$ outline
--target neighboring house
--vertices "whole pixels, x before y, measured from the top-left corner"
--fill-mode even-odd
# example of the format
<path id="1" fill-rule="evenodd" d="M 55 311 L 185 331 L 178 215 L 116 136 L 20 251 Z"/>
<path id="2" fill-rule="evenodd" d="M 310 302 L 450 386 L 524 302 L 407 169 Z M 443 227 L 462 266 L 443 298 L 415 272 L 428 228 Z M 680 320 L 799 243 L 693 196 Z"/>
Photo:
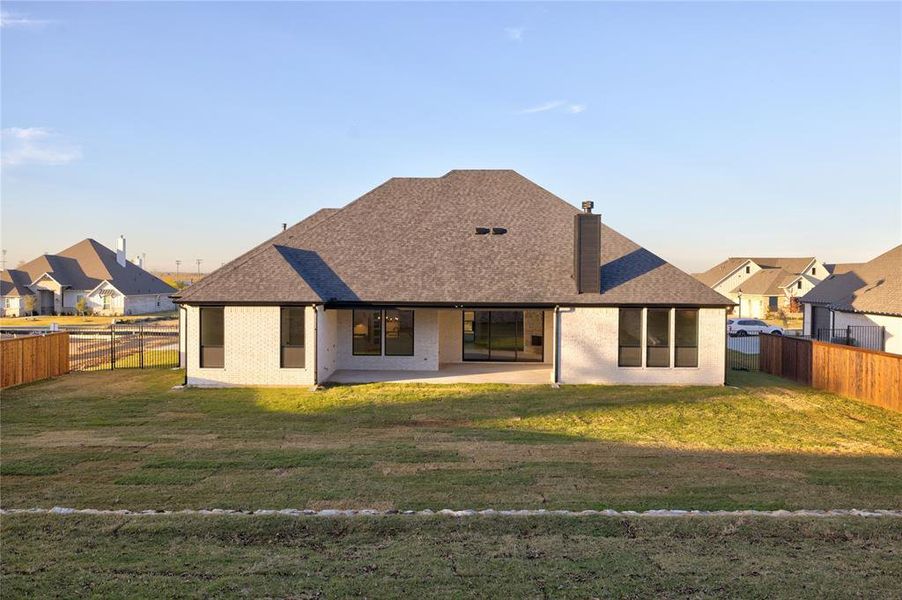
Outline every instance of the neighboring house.
<path id="1" fill-rule="evenodd" d="M 101 315 L 130 315 L 174 310 L 175 306 L 169 296 L 177 290 L 143 269 L 143 259 L 137 259 L 134 263 L 126 260 L 125 239 L 120 236 L 116 253 L 92 239 L 86 239 L 56 254 L 45 254 L 15 269 L 9 269 L 0 273 L 0 289 L 4 316 L 75 314 L 78 300 L 85 298 L 88 312 Z"/>
<path id="2" fill-rule="evenodd" d="M 832 274 L 801 299 L 804 309 L 804 334 L 816 336 L 819 329 L 842 329 L 852 326 L 884 326 L 884 351 L 902 355 L 902 244 L 868 262 L 839 264 L 834 266 Z"/>
<path id="3" fill-rule="evenodd" d="M 488 382 L 500 372 L 532 373 L 540 382 L 723 385 L 725 372 L 725 310 L 732 302 L 600 222 L 600 215 L 581 211 L 513 171 L 463 170 L 435 178 L 393 178 L 341 209 L 324 209 L 259 245 L 175 296 L 184 310 L 181 316 L 188 385 L 307 385 L 326 382 L 403 380 L 421 376 L 440 381 L 443 374 L 461 374 Z"/>
<path id="4" fill-rule="evenodd" d="M 727 259 L 708 270 L 694 275 L 701 282 L 733 300 L 738 305 L 737 316 L 752 318 L 765 318 L 768 314 L 782 311 L 794 313 L 802 311 L 798 300 L 828 275 L 826 266 L 814 257 L 776 258 L 733 257 Z"/>

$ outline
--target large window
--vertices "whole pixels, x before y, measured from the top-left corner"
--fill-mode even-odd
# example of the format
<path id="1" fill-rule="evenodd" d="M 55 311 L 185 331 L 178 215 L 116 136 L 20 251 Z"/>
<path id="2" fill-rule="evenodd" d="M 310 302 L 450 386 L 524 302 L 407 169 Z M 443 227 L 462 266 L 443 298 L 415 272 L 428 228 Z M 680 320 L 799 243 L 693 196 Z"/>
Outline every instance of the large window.
<path id="1" fill-rule="evenodd" d="M 646 362 L 646 367 L 670 367 L 670 346 L 669 342 L 670 332 L 670 309 L 647 309 L 646 336 L 647 351 Z"/>
<path id="2" fill-rule="evenodd" d="M 200 368 L 224 368 L 224 307 L 200 307 Z"/>
<path id="3" fill-rule="evenodd" d="M 353 310 L 353 355 L 364 356 L 380 356 L 382 352 L 382 310 Z"/>
<path id="4" fill-rule="evenodd" d="M 280 317 L 281 326 L 280 343 L 280 367 L 285 368 L 305 368 L 305 328 L 304 319 L 305 311 L 304 307 L 282 307 Z"/>
<path id="5" fill-rule="evenodd" d="M 544 357 L 544 315 L 542 311 L 524 310 L 484 311 L 463 311 L 463 360 L 471 361 L 541 362 Z"/>
<path id="6" fill-rule="evenodd" d="M 675 309 L 675 367 L 698 367 L 698 317 L 699 313 L 697 309 Z"/>
<path id="7" fill-rule="evenodd" d="M 642 309 L 619 309 L 619 342 L 618 365 L 622 367 L 642 367 L 641 335 L 642 319 Z"/>
<path id="8" fill-rule="evenodd" d="M 385 356 L 414 356 L 414 314 L 412 310 L 386 309 L 384 313 L 385 333 Z"/>

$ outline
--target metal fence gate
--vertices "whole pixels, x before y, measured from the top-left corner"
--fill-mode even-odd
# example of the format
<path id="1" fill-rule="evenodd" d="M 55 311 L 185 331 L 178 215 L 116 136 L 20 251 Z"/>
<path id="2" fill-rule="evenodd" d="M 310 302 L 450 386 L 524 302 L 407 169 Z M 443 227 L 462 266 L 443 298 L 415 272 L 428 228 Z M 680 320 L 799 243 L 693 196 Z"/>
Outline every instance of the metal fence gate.
<path id="1" fill-rule="evenodd" d="M 129 368 L 173 368 L 179 366 L 180 345 L 179 326 L 149 325 L 124 323 L 101 327 L 59 327 L 58 331 L 66 331 L 69 335 L 69 366 L 71 371 L 87 371 Z M 17 337 L 21 335 L 40 335 L 50 332 L 50 328 L 11 328 L 0 330 L 6 337 Z"/>
<path id="2" fill-rule="evenodd" d="M 88 330 L 69 330 L 70 338 L 70 370 L 104 370 L 130 368 L 179 367 L 179 327 L 117 324 L 108 327 Z"/>

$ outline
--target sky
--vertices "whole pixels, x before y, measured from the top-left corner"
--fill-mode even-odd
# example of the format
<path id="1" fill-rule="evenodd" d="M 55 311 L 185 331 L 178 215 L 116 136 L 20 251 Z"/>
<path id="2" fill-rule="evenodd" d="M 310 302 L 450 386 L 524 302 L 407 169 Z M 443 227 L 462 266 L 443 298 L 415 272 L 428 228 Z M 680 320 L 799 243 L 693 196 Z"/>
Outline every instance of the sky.
<path id="1" fill-rule="evenodd" d="M 341 207 L 393 176 L 437 177 L 455 168 L 512 168 L 575 205 L 590 198 L 606 223 L 686 271 L 701 271 L 731 255 L 816 256 L 827 262 L 865 261 L 902 242 L 902 15 L 899 3 L 397 3 L 3 3 L 0 33 L 0 154 L 0 233 L 8 267 L 92 237 L 112 248 L 119 233 L 127 237 L 129 256 L 144 252 L 151 269 L 181 270 L 211 270 L 322 207 Z"/>

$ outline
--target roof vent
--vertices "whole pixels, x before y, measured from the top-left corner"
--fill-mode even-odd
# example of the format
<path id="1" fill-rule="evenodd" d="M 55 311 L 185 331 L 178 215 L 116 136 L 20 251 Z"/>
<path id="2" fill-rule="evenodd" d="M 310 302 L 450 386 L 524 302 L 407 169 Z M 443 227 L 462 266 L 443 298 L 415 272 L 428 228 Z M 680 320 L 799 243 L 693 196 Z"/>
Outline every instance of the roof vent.
<path id="1" fill-rule="evenodd" d="M 479 235 L 485 235 L 489 233 L 490 229 L 486 227 L 476 227 L 476 234 Z"/>
<path id="2" fill-rule="evenodd" d="M 589 201 L 588 200 L 582 202 L 582 208 L 586 214 L 591 214 L 594 207 L 594 203 L 593 201 Z"/>
<path id="3" fill-rule="evenodd" d="M 507 233 L 507 229 L 502 227 L 493 227 L 491 231 L 492 235 L 502 235 L 506 233 Z"/>

